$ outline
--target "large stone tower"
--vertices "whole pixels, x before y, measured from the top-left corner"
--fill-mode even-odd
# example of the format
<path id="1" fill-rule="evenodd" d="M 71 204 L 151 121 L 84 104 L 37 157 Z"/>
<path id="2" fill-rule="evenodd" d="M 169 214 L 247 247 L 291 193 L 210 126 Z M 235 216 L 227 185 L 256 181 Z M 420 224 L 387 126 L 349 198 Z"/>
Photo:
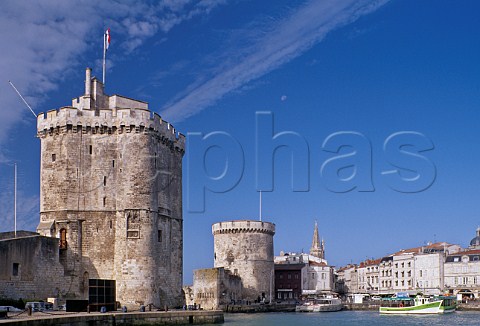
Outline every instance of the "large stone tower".
<path id="1" fill-rule="evenodd" d="M 274 291 L 274 274 L 273 237 L 275 233 L 275 224 L 267 222 L 244 220 L 239 221 L 221 222 L 212 225 L 212 232 L 214 236 L 214 267 L 223 267 L 230 270 L 232 273 L 240 276 L 242 281 L 243 289 L 242 298 L 249 300 L 254 300 L 260 297 L 270 301 Z"/>
<path id="2" fill-rule="evenodd" d="M 37 129 L 41 144 L 40 222 L 37 232 L 60 238 L 60 260 L 70 281 L 66 286 L 64 296 L 88 298 L 88 279 L 116 280 L 116 299 L 127 306 L 152 303 L 157 306 L 179 306 L 182 301 L 182 176 L 182 158 L 184 154 L 185 137 L 155 113 L 149 111 L 147 103 L 116 95 L 109 96 L 104 93 L 104 85 L 95 78 L 91 78 L 91 69 L 86 69 L 85 95 L 73 99 L 71 106 L 49 111 L 38 116 Z"/>

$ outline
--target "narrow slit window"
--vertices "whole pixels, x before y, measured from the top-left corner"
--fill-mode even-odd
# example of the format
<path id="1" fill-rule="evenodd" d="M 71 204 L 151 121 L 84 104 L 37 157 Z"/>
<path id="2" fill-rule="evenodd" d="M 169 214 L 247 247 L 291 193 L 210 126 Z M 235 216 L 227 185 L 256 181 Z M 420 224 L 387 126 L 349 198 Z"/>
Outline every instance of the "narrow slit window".
<path id="1" fill-rule="evenodd" d="M 93 147 L 91 144 L 89 147 L 89 154 L 92 154 L 93 152 Z"/>
<path id="2" fill-rule="evenodd" d="M 112 167 L 115 167 L 115 160 L 112 160 Z"/>
<path id="3" fill-rule="evenodd" d="M 56 154 L 52 154 L 52 162 L 55 162 L 56 160 Z"/>
<path id="4" fill-rule="evenodd" d="M 158 230 L 158 242 L 162 242 L 162 230 Z"/>
<path id="5" fill-rule="evenodd" d="M 18 276 L 19 274 L 19 263 L 13 263 L 13 267 L 12 274 L 14 276 Z"/>
<path id="6" fill-rule="evenodd" d="M 106 204 L 106 197 L 103 197 L 103 205 L 105 208 Z"/>
<path id="7" fill-rule="evenodd" d="M 105 175 L 103 178 L 103 186 L 106 186 L 107 178 Z"/>

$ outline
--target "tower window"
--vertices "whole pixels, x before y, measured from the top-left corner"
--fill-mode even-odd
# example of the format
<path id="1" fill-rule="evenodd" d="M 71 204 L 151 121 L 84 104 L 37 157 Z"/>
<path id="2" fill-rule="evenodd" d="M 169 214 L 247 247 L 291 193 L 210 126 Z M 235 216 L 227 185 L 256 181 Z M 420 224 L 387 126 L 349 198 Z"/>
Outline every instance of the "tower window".
<path id="1" fill-rule="evenodd" d="M 110 228 L 111 230 L 113 226 L 113 222 L 110 220 L 109 224 Z"/>
<path id="2" fill-rule="evenodd" d="M 13 263 L 12 276 L 19 276 L 19 263 Z"/>
<path id="3" fill-rule="evenodd" d="M 107 178 L 105 175 L 103 178 L 103 186 L 106 186 Z"/>
<path id="4" fill-rule="evenodd" d="M 112 160 L 112 167 L 115 167 L 115 160 Z"/>
<path id="5" fill-rule="evenodd" d="M 52 162 L 55 162 L 56 160 L 56 154 L 52 154 Z"/>
<path id="6" fill-rule="evenodd" d="M 158 235 L 157 233 L 158 237 L 158 242 L 162 242 L 162 230 L 158 230 Z"/>
<path id="7" fill-rule="evenodd" d="M 103 197 L 103 205 L 105 208 L 106 204 L 106 197 Z"/>
<path id="8" fill-rule="evenodd" d="M 93 152 L 93 148 L 91 144 L 89 147 L 89 154 L 92 154 Z"/>
<path id="9" fill-rule="evenodd" d="M 67 232 L 64 228 L 60 230 L 60 249 L 67 249 Z"/>

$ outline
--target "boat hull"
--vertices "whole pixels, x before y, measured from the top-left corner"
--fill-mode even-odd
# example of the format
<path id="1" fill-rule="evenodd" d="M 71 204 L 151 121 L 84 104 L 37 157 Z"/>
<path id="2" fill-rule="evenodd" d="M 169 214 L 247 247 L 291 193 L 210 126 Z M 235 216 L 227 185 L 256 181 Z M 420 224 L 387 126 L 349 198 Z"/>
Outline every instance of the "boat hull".
<path id="1" fill-rule="evenodd" d="M 296 307 L 296 312 L 334 312 L 339 311 L 343 309 L 343 304 L 341 303 L 332 303 L 330 304 L 322 304 L 304 305 L 300 305 Z"/>
<path id="2" fill-rule="evenodd" d="M 380 314 L 442 314 L 454 312 L 456 308 L 455 306 L 442 306 L 442 300 L 431 302 L 426 304 L 414 306 L 402 307 L 380 307 Z"/>

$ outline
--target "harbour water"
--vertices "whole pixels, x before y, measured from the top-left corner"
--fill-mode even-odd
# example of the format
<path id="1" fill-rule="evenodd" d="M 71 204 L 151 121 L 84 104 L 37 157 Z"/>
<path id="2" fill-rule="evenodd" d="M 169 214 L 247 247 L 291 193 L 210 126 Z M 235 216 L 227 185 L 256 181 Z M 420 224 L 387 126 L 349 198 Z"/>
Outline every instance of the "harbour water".
<path id="1" fill-rule="evenodd" d="M 413 316 L 387 315 L 380 315 L 375 311 L 339 311 L 341 312 L 321 313 L 267 313 L 245 314 L 225 314 L 225 325 L 230 326 L 252 326 L 263 325 L 288 326 L 333 325 L 337 326 L 348 325 L 367 325 L 371 326 L 380 325 L 433 325 L 437 326 L 446 325 L 480 325 L 480 312 L 458 311 L 450 314 L 442 315 L 419 315 Z"/>

